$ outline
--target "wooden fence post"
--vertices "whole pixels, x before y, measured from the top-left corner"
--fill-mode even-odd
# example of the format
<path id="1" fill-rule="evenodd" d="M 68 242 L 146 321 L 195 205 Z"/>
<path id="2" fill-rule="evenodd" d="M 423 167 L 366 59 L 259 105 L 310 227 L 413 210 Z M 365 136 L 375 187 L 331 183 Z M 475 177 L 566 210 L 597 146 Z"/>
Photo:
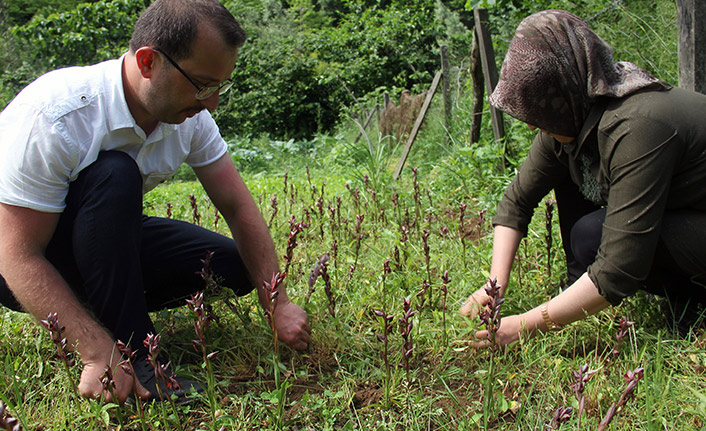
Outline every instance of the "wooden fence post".
<path id="1" fill-rule="evenodd" d="M 475 31 L 477 36 L 483 72 L 485 79 L 487 95 L 490 95 L 496 86 L 498 79 L 498 74 L 492 42 L 488 28 L 488 16 L 487 9 L 481 8 L 474 8 Z M 502 140 L 505 135 L 502 112 L 491 106 L 490 111 L 494 134 L 496 140 Z"/>
<path id="2" fill-rule="evenodd" d="M 470 138 L 470 143 L 472 144 L 479 141 L 480 137 L 484 99 L 485 91 L 484 93 L 483 72 L 480 57 L 478 38 L 474 30 L 472 38 L 472 45 L 470 65 L 470 73 L 473 83 L 473 105 L 472 110 L 473 114 L 472 118 Z"/>
<path id="3" fill-rule="evenodd" d="M 444 145 L 448 144 L 451 126 L 452 106 L 450 93 L 449 89 L 450 85 L 450 69 L 448 57 L 447 46 L 442 44 L 441 49 L 442 82 L 442 89 L 444 112 L 444 125 L 445 129 L 444 136 Z"/>
<path id="4" fill-rule="evenodd" d="M 677 0 L 679 37 L 678 46 L 678 70 L 680 87 L 706 94 L 706 5 L 703 0 Z"/>

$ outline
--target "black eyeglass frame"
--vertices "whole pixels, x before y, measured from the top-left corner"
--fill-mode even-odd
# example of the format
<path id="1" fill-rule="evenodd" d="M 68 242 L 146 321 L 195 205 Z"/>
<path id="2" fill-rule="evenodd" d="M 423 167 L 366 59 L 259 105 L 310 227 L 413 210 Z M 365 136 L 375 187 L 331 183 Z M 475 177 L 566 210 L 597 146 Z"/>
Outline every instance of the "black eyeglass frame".
<path id="1" fill-rule="evenodd" d="M 158 52 L 174 66 L 197 90 L 195 97 L 198 100 L 205 100 L 211 97 L 214 93 L 218 92 L 219 95 L 223 95 L 229 91 L 233 84 L 232 79 L 229 79 L 217 85 L 199 86 L 183 69 L 160 48 L 155 47 L 154 50 Z"/>

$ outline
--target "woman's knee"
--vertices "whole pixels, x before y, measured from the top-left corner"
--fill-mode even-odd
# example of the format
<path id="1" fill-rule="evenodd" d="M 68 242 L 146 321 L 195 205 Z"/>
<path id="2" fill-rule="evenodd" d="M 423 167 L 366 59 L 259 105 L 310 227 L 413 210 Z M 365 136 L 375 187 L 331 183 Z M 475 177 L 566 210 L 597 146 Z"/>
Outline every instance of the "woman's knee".
<path id="1" fill-rule="evenodd" d="M 571 249 L 577 262 L 578 262 L 586 267 L 591 264 L 594 260 L 600 244 L 603 223 L 605 219 L 605 209 L 601 209 L 588 214 L 578 219 L 572 228 L 570 238 Z"/>
<path id="2" fill-rule="evenodd" d="M 673 260 L 674 264 L 682 272 L 690 277 L 702 280 L 706 277 L 706 212 L 692 210 L 666 211 L 663 218 L 660 239 L 660 243 Z"/>

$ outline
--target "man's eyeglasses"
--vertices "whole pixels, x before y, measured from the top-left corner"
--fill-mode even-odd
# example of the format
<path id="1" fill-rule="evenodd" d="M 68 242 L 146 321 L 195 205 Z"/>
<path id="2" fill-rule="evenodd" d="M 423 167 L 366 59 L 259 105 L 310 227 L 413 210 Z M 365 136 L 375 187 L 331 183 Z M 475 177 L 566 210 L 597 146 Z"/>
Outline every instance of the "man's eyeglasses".
<path id="1" fill-rule="evenodd" d="M 162 55 L 197 89 L 195 97 L 198 100 L 205 100 L 211 97 L 214 93 L 218 92 L 219 95 L 223 95 L 229 91 L 233 84 L 232 79 L 229 79 L 217 85 L 203 86 L 198 85 L 183 69 L 162 50 L 159 48 L 153 48 Z"/>

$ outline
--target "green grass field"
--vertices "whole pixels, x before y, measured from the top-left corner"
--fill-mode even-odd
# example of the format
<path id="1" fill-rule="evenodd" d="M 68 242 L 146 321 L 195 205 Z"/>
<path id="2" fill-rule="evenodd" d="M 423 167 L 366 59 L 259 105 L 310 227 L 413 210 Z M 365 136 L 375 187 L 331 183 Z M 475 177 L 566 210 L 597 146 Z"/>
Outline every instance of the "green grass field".
<path id="1" fill-rule="evenodd" d="M 135 407 L 112 405 L 76 398 L 68 379 L 79 380 L 80 360 L 68 376 L 60 362 L 52 357 L 54 350 L 47 332 L 24 315 L 1 310 L 0 329 L 0 398 L 26 429 L 54 430 L 101 429 L 253 430 L 258 429 L 316 430 L 349 429 L 402 430 L 545 429 L 559 407 L 574 407 L 573 415 L 560 429 L 578 429 L 577 400 L 572 389 L 573 375 L 585 364 L 597 371 L 586 385 L 582 429 L 595 429 L 625 388 L 624 373 L 644 367 L 644 379 L 638 383 L 634 396 L 614 418 L 609 430 L 702 430 L 706 416 L 704 335 L 699 333 L 683 339 L 668 333 L 656 299 L 640 295 L 618 306 L 554 333 L 521 342 L 505 352 L 476 351 L 467 345 L 479 323 L 460 317 L 457 310 L 467 295 L 484 282 L 489 265 L 492 227 L 477 199 L 465 195 L 464 184 L 439 171 L 448 161 L 438 159 L 414 175 L 409 166 L 398 183 L 384 173 L 378 187 L 343 169 L 300 168 L 266 175 L 251 175 L 246 179 L 270 227 L 279 253 L 284 256 L 290 230 L 290 217 L 308 224 L 298 238 L 286 282 L 291 297 L 308 311 L 314 336 L 309 350 L 301 354 L 282 348 L 278 359 L 273 355 L 272 333 L 254 296 L 210 300 L 220 320 L 207 328 L 208 351 L 220 351 L 214 359 L 214 405 L 207 396 L 190 405 L 173 407 L 168 403 L 145 405 L 142 417 Z M 551 225 L 552 247 L 548 256 L 545 206 L 538 208 L 528 236 L 521 245 L 507 301 L 502 305 L 502 314 L 520 312 L 557 294 L 564 271 L 555 216 Z M 207 382 L 207 373 L 200 355 L 192 347 L 194 314 L 186 306 L 153 316 L 162 339 L 162 351 L 178 373 Z M 195 210 L 200 224 L 227 234 L 197 182 L 172 182 L 146 195 L 147 213 L 166 217 L 168 202 L 173 217 L 194 222 Z M 412 348 L 408 368 L 401 366 L 403 341 L 398 320 L 403 316 L 403 298 L 411 298 Z M 310 289 L 309 274 L 324 253 L 329 253 L 330 296 L 320 277 Z M 611 353 L 621 316 L 635 322 L 615 356 Z M 382 320 L 372 314 L 375 309 L 393 316 L 387 338 L 389 368 L 385 366 Z M 299 166 L 316 166 L 316 157 L 297 155 Z M 441 276 L 448 270 L 447 296 L 443 293 Z M 420 295 L 425 280 L 430 284 L 427 293 Z M 461 204 L 467 205 L 461 220 Z"/>
<path id="2" fill-rule="evenodd" d="M 642 294 L 561 330 L 520 342 L 504 352 L 477 351 L 467 345 L 481 322 L 464 319 L 457 312 L 464 299 L 487 280 L 493 231 L 490 223 L 496 204 L 531 142 L 532 134 L 519 122 L 507 122 L 509 166 L 500 170 L 503 147 L 493 143 L 487 114 L 480 143 L 468 146 L 470 89 L 464 86 L 465 95 L 454 103 L 454 119 L 446 146 L 438 97 L 398 182 L 391 178 L 401 150 L 373 129 L 354 145 L 357 127 L 346 123 L 338 136 L 318 136 L 308 142 L 274 141 L 264 138 L 229 138 L 232 154 L 271 229 L 279 255 L 285 256 L 292 218 L 308 225 L 298 236 L 286 280 L 290 297 L 308 311 L 314 339 L 304 354 L 283 347 L 274 355 L 272 333 L 254 294 L 240 298 L 207 295 L 219 320 L 206 329 L 207 350 L 220 352 L 213 359 L 213 379 L 208 392 L 191 405 L 174 407 L 169 403 L 122 406 L 79 398 L 71 389 L 81 374 L 80 357 L 67 374 L 47 332 L 27 316 L 0 308 L 0 399 L 7 409 L 3 413 L 18 419 L 24 430 L 500 430 L 595 430 L 626 387 L 625 373 L 643 367 L 644 376 L 607 430 L 706 430 L 706 336 L 701 331 L 682 338 L 669 333 L 659 299 Z M 634 61 L 674 84 L 676 79 L 676 28 L 673 2 L 620 2 L 597 13 L 591 24 L 616 47 L 616 58 Z M 544 203 L 536 211 L 527 237 L 521 243 L 502 315 L 510 315 L 538 305 L 558 293 L 565 273 L 556 213 L 548 227 Z M 189 221 L 228 234 L 224 223 L 188 171 L 180 171 L 176 181 L 164 184 L 145 196 L 145 213 Z M 209 382 L 209 374 L 201 355 L 192 348 L 194 313 L 185 306 L 152 316 L 162 337 L 162 355 L 178 374 Z M 585 406 L 582 416 L 572 384 L 583 366 L 594 372 L 584 388 Z M 321 276 L 310 286 L 310 273 L 323 255 L 328 254 L 329 293 Z M 412 328 L 406 341 L 399 330 L 405 298 L 409 298 Z M 634 322 L 614 355 L 620 318 Z M 560 427 L 551 424 L 557 410 L 570 406 L 574 411 Z M 388 328 L 374 312 L 389 317 Z"/>

